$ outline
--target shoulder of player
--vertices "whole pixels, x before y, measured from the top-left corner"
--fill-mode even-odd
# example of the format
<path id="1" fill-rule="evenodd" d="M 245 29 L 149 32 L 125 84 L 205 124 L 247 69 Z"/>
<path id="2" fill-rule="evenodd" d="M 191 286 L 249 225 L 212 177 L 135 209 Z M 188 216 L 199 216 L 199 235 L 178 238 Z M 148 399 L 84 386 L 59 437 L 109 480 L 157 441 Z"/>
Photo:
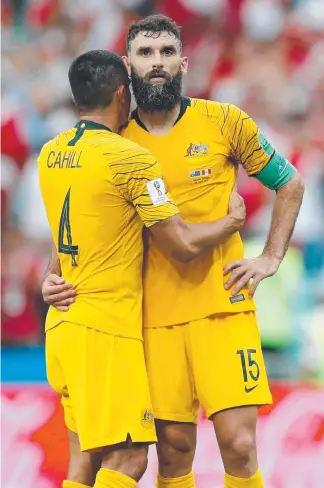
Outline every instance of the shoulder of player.
<path id="1" fill-rule="evenodd" d="M 71 128 L 66 131 L 60 133 L 45 143 L 42 147 L 40 151 L 39 157 L 40 157 L 45 153 L 52 150 L 57 150 L 61 145 L 66 143 L 66 141 L 70 139 L 74 136 L 75 132 L 75 128 Z"/>
<path id="2" fill-rule="evenodd" d="M 212 119 L 216 120 L 220 119 L 225 120 L 229 117 L 231 118 L 236 115 L 239 116 L 242 111 L 241 109 L 234 105 L 229 103 L 222 103 L 215 101 L 200 99 L 191 98 L 191 108 L 198 113 L 203 116 Z"/>
<path id="3" fill-rule="evenodd" d="M 224 103 L 212 102 L 214 105 L 214 109 L 217 114 L 218 120 L 218 125 L 223 136 L 232 140 L 233 137 L 241 133 L 240 129 L 245 125 L 246 121 L 251 120 L 249 116 L 240 108 L 233 104 L 228 103 Z"/>
<path id="4" fill-rule="evenodd" d="M 42 156 L 47 155 L 51 150 L 55 150 L 55 148 L 57 148 L 59 144 L 59 138 L 60 134 L 48 141 L 43 145 L 39 153 L 38 159 L 39 163 L 42 159 Z"/>
<path id="5" fill-rule="evenodd" d="M 40 151 L 40 155 L 42 155 L 42 153 L 50 149 L 51 149 L 51 148 L 55 143 L 55 139 L 57 138 L 54 138 L 50 140 L 43 144 L 43 146 L 42 146 Z"/>
<path id="6" fill-rule="evenodd" d="M 107 154 L 114 155 L 117 159 L 121 159 L 130 158 L 134 157 L 134 158 L 143 156 L 148 157 L 152 157 L 152 153 L 150 151 L 127 138 L 119 135 L 115 134 L 116 137 L 109 142 L 109 141 L 102 145 L 101 149 L 103 154 Z M 114 145 L 111 144 L 114 143 Z"/>
<path id="7" fill-rule="evenodd" d="M 129 172 L 142 171 L 150 168 L 155 165 L 156 160 L 152 153 L 145 148 L 130 140 L 120 136 L 117 137 L 119 138 L 114 140 L 119 143 L 115 145 L 108 144 L 102 147 L 101 150 L 102 158 L 105 160 L 109 167 L 112 175 L 116 174 L 128 174 Z"/>

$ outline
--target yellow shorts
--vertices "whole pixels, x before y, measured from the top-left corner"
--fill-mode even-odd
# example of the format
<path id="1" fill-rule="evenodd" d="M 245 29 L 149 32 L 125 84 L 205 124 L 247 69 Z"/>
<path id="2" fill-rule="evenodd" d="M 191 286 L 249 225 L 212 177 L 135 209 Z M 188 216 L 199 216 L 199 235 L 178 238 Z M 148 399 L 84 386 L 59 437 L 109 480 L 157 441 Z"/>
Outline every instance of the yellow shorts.
<path id="1" fill-rule="evenodd" d="M 268 384 L 261 346 L 259 331 L 254 311 L 234 314 L 221 314 L 184 324 L 160 328 L 149 328 L 144 330 L 144 343 L 147 368 L 154 414 L 155 418 L 183 422 L 197 422 L 199 408 L 201 404 L 208 418 L 219 411 L 240 406 L 270 404 L 272 399 Z"/>
<path id="2" fill-rule="evenodd" d="M 133 442 L 156 442 L 156 436 L 144 356 L 143 343 L 139 340 L 119 337 L 108 334 L 73 323 L 64 322 L 46 333 L 46 361 L 48 381 L 54 390 L 62 396 L 66 424 L 69 429 L 78 434 L 82 450 L 96 449 L 125 441 L 129 435 Z"/>

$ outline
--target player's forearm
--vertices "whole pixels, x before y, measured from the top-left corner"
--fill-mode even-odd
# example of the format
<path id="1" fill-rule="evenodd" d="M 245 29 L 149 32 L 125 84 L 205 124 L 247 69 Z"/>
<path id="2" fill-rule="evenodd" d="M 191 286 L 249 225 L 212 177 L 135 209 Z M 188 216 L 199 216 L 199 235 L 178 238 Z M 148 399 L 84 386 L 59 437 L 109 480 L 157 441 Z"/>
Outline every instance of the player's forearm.
<path id="1" fill-rule="evenodd" d="M 189 262 L 200 254 L 211 249 L 216 247 L 237 231 L 243 226 L 245 218 L 245 208 L 239 201 L 239 205 L 226 216 L 216 221 L 208 223 L 193 224 L 189 224 L 178 214 L 161 221 L 150 227 L 150 232 L 153 238 L 160 250 L 170 257 L 182 262 Z"/>
<path id="2" fill-rule="evenodd" d="M 223 243 L 225 240 L 240 229 L 244 223 L 244 219 L 239 219 L 230 214 L 214 222 L 197 224 L 186 224 L 186 229 L 184 233 L 183 244 L 182 249 L 180 249 L 177 258 L 183 261 L 190 261 L 202 253 L 212 249 Z"/>
<path id="3" fill-rule="evenodd" d="M 45 279 L 51 274 L 55 274 L 59 276 L 63 275 L 62 274 L 60 263 L 60 262 L 54 242 L 52 245 L 52 249 L 51 254 L 48 265 L 46 269 L 44 277 Z"/>
<path id="4" fill-rule="evenodd" d="M 304 191 L 304 184 L 298 172 L 289 182 L 277 190 L 277 193 L 272 216 L 271 226 L 263 254 L 276 259 L 280 263 L 283 259 L 286 253 L 295 225 L 298 214 L 302 203 Z"/>

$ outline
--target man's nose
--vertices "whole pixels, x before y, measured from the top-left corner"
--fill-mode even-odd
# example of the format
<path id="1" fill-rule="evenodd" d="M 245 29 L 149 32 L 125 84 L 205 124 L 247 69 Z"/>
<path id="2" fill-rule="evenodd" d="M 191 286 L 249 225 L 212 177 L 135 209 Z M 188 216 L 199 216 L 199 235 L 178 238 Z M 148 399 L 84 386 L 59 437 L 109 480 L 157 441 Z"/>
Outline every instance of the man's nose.
<path id="1" fill-rule="evenodd" d="M 163 61 L 160 52 L 156 52 L 153 59 L 152 69 L 163 68 Z"/>

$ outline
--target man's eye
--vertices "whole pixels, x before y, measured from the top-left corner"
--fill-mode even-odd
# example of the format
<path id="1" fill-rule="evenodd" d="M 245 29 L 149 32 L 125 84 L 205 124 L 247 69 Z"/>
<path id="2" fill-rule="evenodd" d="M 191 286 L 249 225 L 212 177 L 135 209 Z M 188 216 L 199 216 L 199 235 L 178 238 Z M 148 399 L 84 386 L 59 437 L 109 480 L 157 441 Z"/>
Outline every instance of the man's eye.
<path id="1" fill-rule="evenodd" d="M 147 56 L 149 55 L 149 51 L 148 49 L 144 49 L 140 51 L 140 55 L 143 56 Z"/>
<path id="2" fill-rule="evenodd" d="M 174 50 L 170 48 L 167 48 L 163 50 L 163 53 L 168 56 L 172 55 L 174 52 Z"/>

